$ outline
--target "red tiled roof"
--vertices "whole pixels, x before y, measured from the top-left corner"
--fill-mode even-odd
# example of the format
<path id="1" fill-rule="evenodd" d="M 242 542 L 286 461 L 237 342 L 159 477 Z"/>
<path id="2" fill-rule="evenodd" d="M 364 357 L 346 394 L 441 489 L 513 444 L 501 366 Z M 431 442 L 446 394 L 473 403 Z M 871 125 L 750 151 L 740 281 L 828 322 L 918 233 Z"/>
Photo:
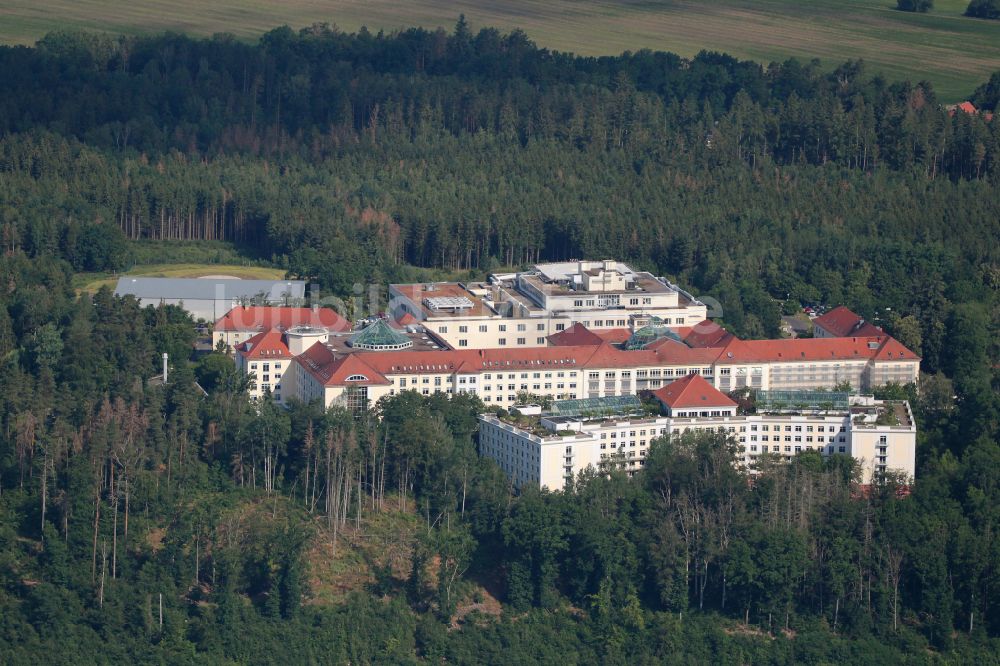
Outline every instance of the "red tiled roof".
<path id="1" fill-rule="evenodd" d="M 494 369 L 498 371 L 538 369 L 581 368 L 594 354 L 596 346 L 571 346 L 567 347 L 541 347 L 514 349 L 451 350 L 445 351 L 405 351 L 366 354 L 366 362 L 385 374 L 472 372 Z"/>
<path id="2" fill-rule="evenodd" d="M 350 354 L 342 355 L 336 354 L 322 343 L 316 343 L 296 359 L 300 366 L 312 375 L 323 385 L 387 385 L 391 383 L 387 378 L 365 361 L 363 357 L 368 358 L 375 355 Z M 348 380 L 349 377 L 364 377 L 359 380 Z"/>
<path id="3" fill-rule="evenodd" d="M 549 343 L 554 346 L 598 346 L 606 342 L 614 344 L 619 344 L 628 340 L 632 332 L 626 328 L 619 328 L 599 330 L 588 329 L 584 324 L 577 322 L 567 329 L 548 336 Z"/>
<path id="4" fill-rule="evenodd" d="M 407 326 L 419 323 L 419 322 L 413 315 L 408 312 L 403 312 L 401 316 L 397 317 L 394 322 L 396 326 L 401 328 Z"/>
<path id="5" fill-rule="evenodd" d="M 666 366 L 683 366 L 708 367 L 714 363 L 731 364 L 754 362 L 785 362 L 834 360 L 919 361 L 918 357 L 890 336 L 867 337 L 744 341 L 733 338 L 725 347 L 693 348 L 671 339 L 658 340 L 655 349 L 624 351 L 603 341 L 598 345 L 575 345 L 510 349 L 395 351 L 335 353 L 319 342 L 300 357 L 303 366 L 327 385 L 341 385 L 352 373 L 365 376 L 370 384 L 387 384 L 387 375 L 474 373 L 494 370 L 498 372 L 544 371 L 587 368 L 636 368 Z"/>
<path id="6" fill-rule="evenodd" d="M 737 403 L 715 388 L 701 376 L 696 374 L 690 374 L 667 385 L 653 392 L 653 396 L 672 409 L 702 407 L 718 407 L 729 408 L 737 406 Z"/>
<path id="7" fill-rule="evenodd" d="M 678 329 L 678 333 L 685 344 L 692 348 L 715 347 L 723 346 L 736 337 L 731 333 L 711 320 L 707 319 L 691 327 L 682 327 Z"/>
<path id="8" fill-rule="evenodd" d="M 567 329 L 548 336 L 549 343 L 554 346 L 596 346 L 603 343 L 604 339 L 596 333 L 589 329 L 581 323 L 577 322 Z"/>
<path id="9" fill-rule="evenodd" d="M 273 328 L 260 333 L 237 345 L 235 350 L 243 357 L 249 359 L 276 359 L 291 358 L 292 356 L 283 338 L 282 332 Z"/>
<path id="10" fill-rule="evenodd" d="M 885 335 L 881 328 L 867 322 L 861 317 L 843 306 L 838 306 L 832 310 L 814 319 L 813 324 L 822 328 L 835 337 L 874 336 L 880 336 Z"/>
<path id="11" fill-rule="evenodd" d="M 964 101 L 956 106 L 960 110 L 968 114 L 976 114 L 978 111 L 976 107 L 972 103 L 968 101 Z"/>
<path id="12" fill-rule="evenodd" d="M 894 361 L 903 360 L 919 360 L 919 357 L 897 340 L 889 336 L 885 336 L 877 352 L 874 356 L 874 361 L 885 361 L 890 360 Z"/>
<path id="13" fill-rule="evenodd" d="M 881 328 L 869 323 L 843 306 L 843 304 L 812 320 L 814 326 L 818 326 L 836 338 L 843 338 L 868 335 L 884 335 Z"/>
<path id="14" fill-rule="evenodd" d="M 264 330 L 274 328 L 285 330 L 297 326 L 308 326 L 327 329 L 329 331 L 351 331 L 350 323 L 330 308 L 277 307 L 255 306 L 247 307 L 237 306 L 214 323 L 214 331 L 241 331 Z"/>
<path id="15" fill-rule="evenodd" d="M 711 364 L 715 362 L 722 351 L 721 347 L 692 348 L 683 343 L 668 337 L 663 337 L 649 344 L 643 351 L 649 351 L 655 353 L 660 362 L 666 364 Z"/>
<path id="16" fill-rule="evenodd" d="M 850 336 L 859 336 L 876 337 L 885 335 L 883 329 L 868 322 L 862 322 L 855 330 L 851 332 Z"/>
<path id="17" fill-rule="evenodd" d="M 839 338 L 830 338 L 771 340 L 732 340 L 721 352 L 717 362 L 725 364 L 749 362 L 780 362 L 876 359 L 884 348 L 888 351 L 894 351 L 895 360 L 919 360 L 918 356 L 888 335 L 880 336 L 862 336 Z"/>
<path id="18" fill-rule="evenodd" d="M 846 337 L 863 321 L 861 317 L 844 306 L 839 306 L 813 320 L 814 326 L 819 326 L 835 337 Z"/>
<path id="19" fill-rule="evenodd" d="M 620 344 L 625 342 L 632 336 L 632 331 L 627 328 L 616 328 L 612 329 L 594 331 L 595 335 L 599 336 L 602 340 L 612 344 Z"/>

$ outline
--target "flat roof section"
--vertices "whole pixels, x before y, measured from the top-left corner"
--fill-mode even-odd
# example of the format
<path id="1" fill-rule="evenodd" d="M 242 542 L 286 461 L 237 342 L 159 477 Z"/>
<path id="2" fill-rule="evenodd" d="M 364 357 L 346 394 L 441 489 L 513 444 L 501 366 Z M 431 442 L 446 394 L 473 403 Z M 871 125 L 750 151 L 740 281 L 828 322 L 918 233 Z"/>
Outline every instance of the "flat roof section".
<path id="1" fill-rule="evenodd" d="M 543 276 L 546 280 L 551 281 L 569 280 L 575 275 L 579 275 L 579 260 L 572 261 L 543 263 L 534 265 L 533 268 Z M 634 273 L 633 269 L 626 264 L 619 262 L 615 262 L 614 269 L 623 274 L 628 275 Z M 603 261 L 582 260 L 588 267 L 593 264 L 598 264 L 603 266 Z"/>
<path id="2" fill-rule="evenodd" d="M 330 334 L 325 346 L 334 351 L 341 354 L 384 355 L 398 350 L 374 349 L 359 348 L 351 345 L 352 339 L 356 338 L 369 329 L 365 329 L 361 331 L 339 332 Z M 407 339 L 413 345 L 406 348 L 406 352 L 415 351 L 447 351 L 451 349 L 445 342 L 428 332 L 411 332 L 397 329 L 394 334 Z M 368 337 L 362 336 L 362 341 Z"/>
<path id="3" fill-rule="evenodd" d="M 397 284 L 390 285 L 391 291 L 404 297 L 414 306 L 420 309 L 421 319 L 466 318 L 472 317 L 489 318 L 497 316 L 497 312 L 486 304 L 484 298 L 471 292 L 459 283 L 438 282 L 431 283 Z M 457 304 L 461 303 L 464 307 L 436 309 L 429 304 L 430 298 L 437 308 L 449 303 Z"/>
<path id="4" fill-rule="evenodd" d="M 521 275 L 520 279 L 539 291 L 548 295 L 590 295 L 654 293 L 667 293 L 675 291 L 648 273 L 634 273 L 629 275 L 630 281 L 636 288 L 623 290 L 605 291 L 586 291 L 582 289 L 571 289 L 566 285 L 559 282 L 554 282 L 543 279 L 543 275 Z"/>
<path id="5" fill-rule="evenodd" d="M 304 299 L 306 285 L 305 281 L 287 280 L 276 281 L 266 280 L 247 280 L 232 278 L 167 278 L 122 276 L 118 282 L 114 294 L 119 296 L 132 295 L 140 299 L 226 300 L 241 298 L 252 298 L 262 293 L 271 301 L 280 301 L 285 298 Z"/>

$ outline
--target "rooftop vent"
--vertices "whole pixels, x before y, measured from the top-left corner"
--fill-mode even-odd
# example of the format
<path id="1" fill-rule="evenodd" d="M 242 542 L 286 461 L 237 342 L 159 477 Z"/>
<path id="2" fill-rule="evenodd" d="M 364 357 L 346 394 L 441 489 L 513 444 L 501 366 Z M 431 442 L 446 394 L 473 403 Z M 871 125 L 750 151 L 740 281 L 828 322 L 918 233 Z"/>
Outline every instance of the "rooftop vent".
<path id="1" fill-rule="evenodd" d="M 432 297 L 424 299 L 424 303 L 433 311 L 457 311 L 470 309 L 474 306 L 471 300 L 463 296 L 457 297 Z"/>

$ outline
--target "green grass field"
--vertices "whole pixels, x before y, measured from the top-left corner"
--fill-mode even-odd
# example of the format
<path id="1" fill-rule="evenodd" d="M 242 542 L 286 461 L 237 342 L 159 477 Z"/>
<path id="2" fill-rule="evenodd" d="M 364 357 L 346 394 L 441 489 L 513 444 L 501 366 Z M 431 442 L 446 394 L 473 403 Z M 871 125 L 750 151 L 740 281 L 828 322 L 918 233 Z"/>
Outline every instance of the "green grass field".
<path id="1" fill-rule="evenodd" d="M 237 265 L 185 263 L 187 264 L 164 264 L 138 265 L 128 271 L 119 274 L 103 273 L 81 273 L 74 276 L 74 286 L 81 292 L 95 293 L 104 285 L 114 288 L 119 278 L 125 275 L 133 276 L 156 277 L 192 278 L 224 275 L 244 279 L 282 280 L 286 273 L 280 269 Z"/>
<path id="2" fill-rule="evenodd" d="M 125 3 L 108 0 L 6 0 L 0 7 L 0 43 L 32 43 L 51 29 L 78 28 L 130 33 L 171 30 L 203 36 L 226 31 L 249 40 L 282 23 L 298 28 L 321 20 L 351 31 L 365 24 L 372 30 L 415 26 L 452 28 L 459 12 L 464 12 L 473 28 L 489 25 L 507 29 L 522 27 L 541 46 L 588 55 L 611 54 L 643 48 L 671 51 L 690 56 L 702 49 L 717 50 L 765 62 L 792 56 L 804 58 L 818 57 L 830 67 L 848 58 L 862 58 L 890 78 L 929 79 L 945 101 L 958 101 L 1000 67 L 1000 22 L 963 18 L 967 0 L 937 0 L 934 11 L 922 15 L 895 11 L 895 0 L 585 0 L 409 0 L 281 0 L 135 0 Z"/>

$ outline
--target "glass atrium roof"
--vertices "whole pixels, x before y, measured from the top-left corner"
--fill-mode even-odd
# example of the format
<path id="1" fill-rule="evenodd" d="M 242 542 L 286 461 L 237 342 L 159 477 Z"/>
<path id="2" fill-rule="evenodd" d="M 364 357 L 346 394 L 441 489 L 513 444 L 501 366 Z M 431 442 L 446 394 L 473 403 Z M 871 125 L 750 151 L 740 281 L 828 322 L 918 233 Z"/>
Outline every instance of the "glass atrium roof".
<path id="1" fill-rule="evenodd" d="M 641 349 L 652 342 L 663 337 L 668 337 L 676 341 L 681 342 L 679 335 L 672 329 L 664 325 L 659 317 L 653 317 L 649 325 L 642 327 L 635 331 L 626 342 L 624 346 L 625 350 L 636 350 Z"/>
<path id="2" fill-rule="evenodd" d="M 351 337 L 348 343 L 352 348 L 370 350 L 398 350 L 407 349 L 413 346 L 413 342 L 406 336 L 392 329 L 385 320 L 379 319 Z"/>
<path id="3" fill-rule="evenodd" d="M 849 394 L 845 392 L 777 390 L 769 391 L 759 390 L 755 392 L 757 410 L 760 412 L 777 411 L 849 411 Z"/>
<path id="4" fill-rule="evenodd" d="M 559 416 L 572 416 L 595 417 L 603 416 L 624 415 L 643 412 L 643 406 L 640 400 L 634 395 L 627 395 L 623 396 L 614 396 L 555 401 L 547 412 L 552 415 Z"/>

